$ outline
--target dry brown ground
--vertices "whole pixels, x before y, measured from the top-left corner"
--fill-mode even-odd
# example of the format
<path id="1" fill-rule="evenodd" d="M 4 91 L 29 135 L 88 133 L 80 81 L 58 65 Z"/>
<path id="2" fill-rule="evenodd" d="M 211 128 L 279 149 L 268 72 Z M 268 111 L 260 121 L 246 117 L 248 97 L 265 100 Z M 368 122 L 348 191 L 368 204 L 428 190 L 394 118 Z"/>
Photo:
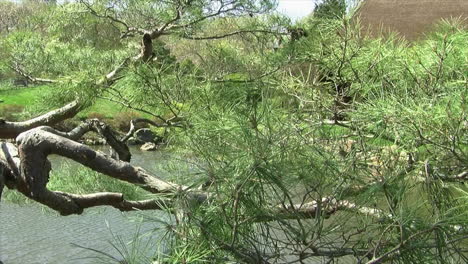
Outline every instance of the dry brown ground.
<path id="1" fill-rule="evenodd" d="M 409 40 L 414 40 L 419 38 L 434 27 L 434 23 L 438 22 L 443 18 L 448 18 L 463 17 L 465 24 L 468 24 L 468 0 L 365 0 L 357 13 L 365 30 L 370 29 L 371 35 L 375 36 L 382 32 L 394 31 L 405 37 Z"/>

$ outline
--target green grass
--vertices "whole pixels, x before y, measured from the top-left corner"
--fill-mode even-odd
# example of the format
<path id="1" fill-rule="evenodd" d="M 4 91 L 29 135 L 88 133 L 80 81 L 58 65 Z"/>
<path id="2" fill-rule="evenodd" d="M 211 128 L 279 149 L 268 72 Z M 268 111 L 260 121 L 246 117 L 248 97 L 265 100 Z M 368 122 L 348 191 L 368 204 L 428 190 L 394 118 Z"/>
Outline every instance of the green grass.
<path id="1" fill-rule="evenodd" d="M 21 105 L 26 107 L 35 104 L 39 103 L 39 99 L 40 100 L 43 93 L 51 89 L 51 87 L 43 85 L 45 86 L 28 87 L 15 89 L 4 89 L 0 88 L 0 99 L 3 100 L 2 105 Z"/>
<path id="2" fill-rule="evenodd" d="M 0 83 L 0 99 L 4 101 L 0 105 L 1 106 L 17 105 L 27 107 L 44 104 L 44 95 L 53 96 L 53 91 L 54 87 L 46 85 L 37 86 L 31 87 L 13 88 L 9 85 Z M 111 102 L 99 99 L 98 98 L 93 105 L 85 109 L 78 114 L 76 118 L 82 119 L 86 118 L 91 113 L 98 113 L 107 118 L 111 118 L 123 112 L 129 112 L 123 106 L 116 103 Z"/>
<path id="3" fill-rule="evenodd" d="M 87 117 L 89 113 L 98 113 L 102 114 L 107 118 L 111 118 L 123 112 L 127 112 L 129 110 L 126 110 L 123 106 L 116 103 L 111 102 L 99 99 L 93 104 L 93 105 L 87 108 L 80 112 L 77 116 L 80 118 L 85 118 Z"/>

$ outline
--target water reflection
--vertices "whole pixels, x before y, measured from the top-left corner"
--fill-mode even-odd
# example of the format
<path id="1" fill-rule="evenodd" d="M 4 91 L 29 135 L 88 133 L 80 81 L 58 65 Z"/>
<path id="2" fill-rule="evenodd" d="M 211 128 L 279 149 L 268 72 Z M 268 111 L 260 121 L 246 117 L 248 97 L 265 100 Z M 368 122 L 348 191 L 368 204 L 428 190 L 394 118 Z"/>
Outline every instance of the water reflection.
<path id="1" fill-rule="evenodd" d="M 110 207 L 87 210 L 83 215 L 63 217 L 41 211 L 39 207 L 31 205 L 21 206 L 2 202 L 0 206 L 0 217 L 2 223 L 0 227 L 0 259 L 6 264 L 15 264 L 70 263 L 74 264 L 97 263 L 107 258 L 107 263 L 111 263 L 110 258 L 84 248 L 89 248 L 104 252 L 116 259 L 123 259 L 124 257 L 119 251 L 125 252 L 125 248 L 137 250 L 141 256 L 154 256 L 160 245 L 159 240 L 163 236 L 161 223 L 142 221 L 142 214 L 160 218 L 169 218 L 161 212 L 154 211 L 150 212 L 133 212 L 123 213 Z M 132 243 L 138 233 L 142 236 Z"/>

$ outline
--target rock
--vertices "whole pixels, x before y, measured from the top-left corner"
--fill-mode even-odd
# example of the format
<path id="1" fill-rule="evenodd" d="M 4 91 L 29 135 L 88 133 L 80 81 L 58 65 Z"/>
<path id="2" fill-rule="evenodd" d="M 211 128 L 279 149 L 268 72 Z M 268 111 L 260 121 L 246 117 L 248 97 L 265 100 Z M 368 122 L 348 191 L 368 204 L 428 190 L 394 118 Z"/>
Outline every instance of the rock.
<path id="1" fill-rule="evenodd" d="M 102 138 L 85 138 L 83 141 L 84 144 L 92 146 L 102 145 L 106 145 L 106 140 Z"/>
<path id="2" fill-rule="evenodd" d="M 140 128 L 142 129 L 138 129 L 134 134 L 135 139 L 144 143 L 150 142 L 155 143 L 158 141 L 159 141 L 159 137 L 153 132 L 150 129 L 146 128 Z"/>
<path id="3" fill-rule="evenodd" d="M 157 145 L 153 143 L 149 142 L 148 142 L 143 145 L 142 145 L 140 149 L 143 151 L 153 151 L 157 150 Z"/>

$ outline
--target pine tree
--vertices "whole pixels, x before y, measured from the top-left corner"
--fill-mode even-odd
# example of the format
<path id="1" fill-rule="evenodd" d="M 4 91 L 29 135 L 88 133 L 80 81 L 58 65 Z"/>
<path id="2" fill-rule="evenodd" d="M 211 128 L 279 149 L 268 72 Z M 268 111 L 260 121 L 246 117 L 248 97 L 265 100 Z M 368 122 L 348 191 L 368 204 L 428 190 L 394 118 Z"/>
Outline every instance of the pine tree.
<path id="1" fill-rule="evenodd" d="M 346 12 L 346 1 L 344 0 L 325 0 L 320 3 L 315 5 L 314 16 L 318 18 L 325 18 L 330 19 L 339 18 L 343 16 Z"/>

